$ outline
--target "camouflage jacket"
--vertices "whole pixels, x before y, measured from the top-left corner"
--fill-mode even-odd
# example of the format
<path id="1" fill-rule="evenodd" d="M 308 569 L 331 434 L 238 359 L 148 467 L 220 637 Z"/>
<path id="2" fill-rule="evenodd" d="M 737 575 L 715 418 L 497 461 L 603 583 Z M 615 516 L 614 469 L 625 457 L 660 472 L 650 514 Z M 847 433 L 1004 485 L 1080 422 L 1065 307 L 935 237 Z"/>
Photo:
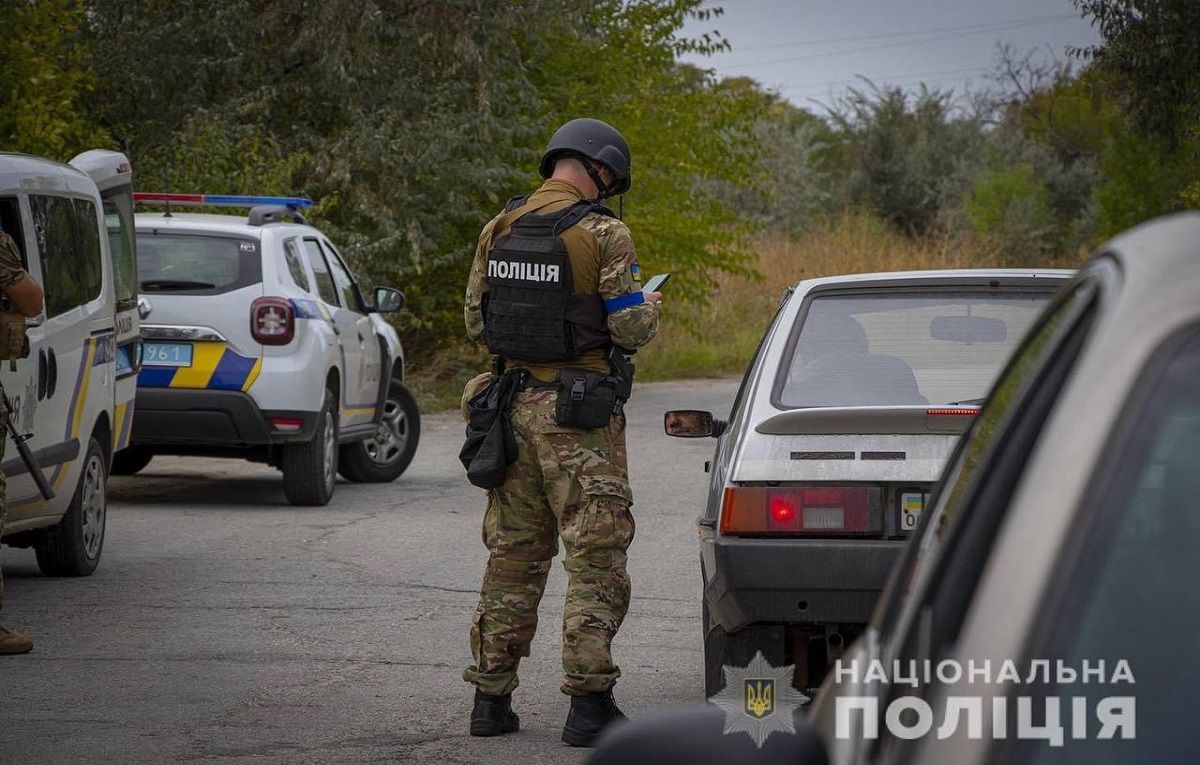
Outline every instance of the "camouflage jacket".
<path id="1" fill-rule="evenodd" d="M 596 253 L 597 292 L 606 301 L 641 291 L 640 269 L 628 227 L 618 219 L 591 212 L 576 226 L 588 240 L 588 247 Z M 468 338 L 476 342 L 482 342 L 483 328 L 482 300 L 487 288 L 485 276 L 487 259 L 495 239 L 505 232 L 495 230 L 503 214 L 492 219 L 484 228 L 479 239 L 465 295 L 464 316 Z M 654 337 L 658 328 L 658 306 L 650 303 L 638 303 L 608 313 L 607 324 L 615 345 L 631 349 L 644 345 Z M 582 196 L 575 187 L 563 180 L 546 180 L 529 199 L 529 203 L 539 205 L 544 212 L 556 211 L 581 200 Z M 607 373 L 609 368 L 604 351 L 590 351 L 569 362 L 533 364 L 509 360 L 514 365 L 527 367 L 540 379 L 551 380 L 562 367 L 587 368 Z"/>

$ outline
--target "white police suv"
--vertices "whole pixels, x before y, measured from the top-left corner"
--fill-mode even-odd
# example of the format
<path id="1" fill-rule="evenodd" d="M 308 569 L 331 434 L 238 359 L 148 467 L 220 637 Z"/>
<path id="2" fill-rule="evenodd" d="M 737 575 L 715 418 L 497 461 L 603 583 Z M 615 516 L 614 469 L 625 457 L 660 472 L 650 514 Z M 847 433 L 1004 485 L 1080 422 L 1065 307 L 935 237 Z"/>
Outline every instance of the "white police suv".
<path id="1" fill-rule="evenodd" d="M 341 255 L 325 235 L 307 224 L 297 209 L 313 204 L 304 198 L 137 193 L 138 203 L 165 206 L 165 212 L 136 214 L 138 264 L 143 306 L 143 354 L 130 447 L 116 456 L 112 472 L 131 475 L 146 466 L 155 454 L 234 456 L 267 463 L 282 469 L 285 496 L 294 504 L 324 505 L 333 494 L 337 472 L 355 482 L 388 482 L 404 472 L 416 451 L 420 419 L 414 399 L 404 386 L 404 355 L 396 332 L 379 314 L 400 310 L 404 297 L 398 290 L 380 287 L 367 303 Z M 247 217 L 174 212 L 178 205 L 250 207 Z"/>

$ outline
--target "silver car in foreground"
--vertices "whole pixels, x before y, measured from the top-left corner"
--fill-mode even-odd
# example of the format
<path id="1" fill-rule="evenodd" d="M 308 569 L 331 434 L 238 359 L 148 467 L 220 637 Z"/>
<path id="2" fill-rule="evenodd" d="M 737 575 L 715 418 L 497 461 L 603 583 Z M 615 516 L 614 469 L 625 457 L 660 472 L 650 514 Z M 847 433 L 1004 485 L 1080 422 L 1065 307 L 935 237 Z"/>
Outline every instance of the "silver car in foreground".
<path id="1" fill-rule="evenodd" d="M 817 687 L 828 666 L 864 626 L 908 535 L 915 529 L 933 485 L 1001 367 L 1036 316 L 1073 273 L 1059 270 L 949 270 L 843 276 L 802 281 L 784 298 L 737 395 L 728 427 L 705 412 L 670 411 L 665 422 L 669 435 L 719 435 L 706 509 L 699 518 L 707 696 L 721 690 L 723 664 L 743 664 L 758 651 L 775 664 L 795 664 L 797 687 Z"/>
<path id="2" fill-rule="evenodd" d="M 1198 762 L 1200 754 L 1194 699 L 1200 679 L 1200 420 L 1200 212 L 1179 214 L 1137 227 L 1106 244 L 1038 320 L 996 383 L 979 418 L 947 467 L 940 488 L 888 586 L 868 630 L 843 658 L 843 672 L 831 673 L 808 715 L 788 713 L 796 733 L 771 735 L 760 749 L 745 735 L 722 735 L 726 717 L 715 706 L 642 719 L 615 731 L 591 762 L 716 763 L 990 763 Z M 847 711 L 839 732 L 839 706 Z"/>

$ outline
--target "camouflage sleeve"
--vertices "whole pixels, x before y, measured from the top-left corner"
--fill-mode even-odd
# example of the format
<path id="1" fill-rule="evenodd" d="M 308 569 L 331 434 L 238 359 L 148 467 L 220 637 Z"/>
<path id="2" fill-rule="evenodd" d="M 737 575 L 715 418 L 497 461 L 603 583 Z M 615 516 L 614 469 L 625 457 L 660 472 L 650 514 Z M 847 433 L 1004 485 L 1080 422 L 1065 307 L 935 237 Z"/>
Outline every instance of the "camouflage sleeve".
<path id="1" fill-rule="evenodd" d="M 608 316 L 607 323 L 615 345 L 631 349 L 647 344 L 657 332 L 659 320 L 657 305 L 643 301 L 640 270 L 629 229 L 624 223 L 614 218 L 605 218 L 593 228 L 601 247 L 601 261 L 599 277 L 599 292 L 604 301 Z"/>
<path id="2" fill-rule="evenodd" d="M 475 342 L 482 342 L 483 332 L 483 319 L 482 304 L 483 296 L 487 289 L 486 280 L 486 262 L 492 239 L 491 233 L 500 216 L 496 216 L 484 228 L 479 239 L 469 276 L 464 305 L 464 318 L 468 340 Z"/>
<path id="3" fill-rule="evenodd" d="M 6 233 L 0 230 L 0 289 L 8 288 L 22 279 L 27 274 L 22 266 L 19 250 L 14 240 Z"/>

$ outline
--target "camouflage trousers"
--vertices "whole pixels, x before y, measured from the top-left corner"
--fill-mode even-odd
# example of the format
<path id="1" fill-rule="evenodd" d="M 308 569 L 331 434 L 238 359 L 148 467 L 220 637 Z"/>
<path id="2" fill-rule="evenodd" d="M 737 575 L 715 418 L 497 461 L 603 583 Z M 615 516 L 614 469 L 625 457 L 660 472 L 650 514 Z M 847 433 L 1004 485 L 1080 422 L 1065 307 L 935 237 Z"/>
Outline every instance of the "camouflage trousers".
<path id="1" fill-rule="evenodd" d="M 504 486 L 488 492 L 482 539 L 490 553 L 470 634 L 474 664 L 463 672 L 464 679 L 491 695 L 509 694 L 518 685 L 517 672 L 520 658 L 528 656 L 537 625 L 537 612 L 560 536 L 565 550 L 564 566 L 568 579 L 563 625 L 563 692 L 571 695 L 607 691 L 621 674 L 611 657 L 611 642 L 627 613 L 631 585 L 626 570 L 627 550 L 635 531 L 628 478 L 623 415 L 614 417 L 606 428 L 589 430 L 561 427 L 554 422 L 556 390 L 532 389 L 516 393 L 513 400 L 513 427 L 519 447 L 519 459 L 510 467 Z"/>

